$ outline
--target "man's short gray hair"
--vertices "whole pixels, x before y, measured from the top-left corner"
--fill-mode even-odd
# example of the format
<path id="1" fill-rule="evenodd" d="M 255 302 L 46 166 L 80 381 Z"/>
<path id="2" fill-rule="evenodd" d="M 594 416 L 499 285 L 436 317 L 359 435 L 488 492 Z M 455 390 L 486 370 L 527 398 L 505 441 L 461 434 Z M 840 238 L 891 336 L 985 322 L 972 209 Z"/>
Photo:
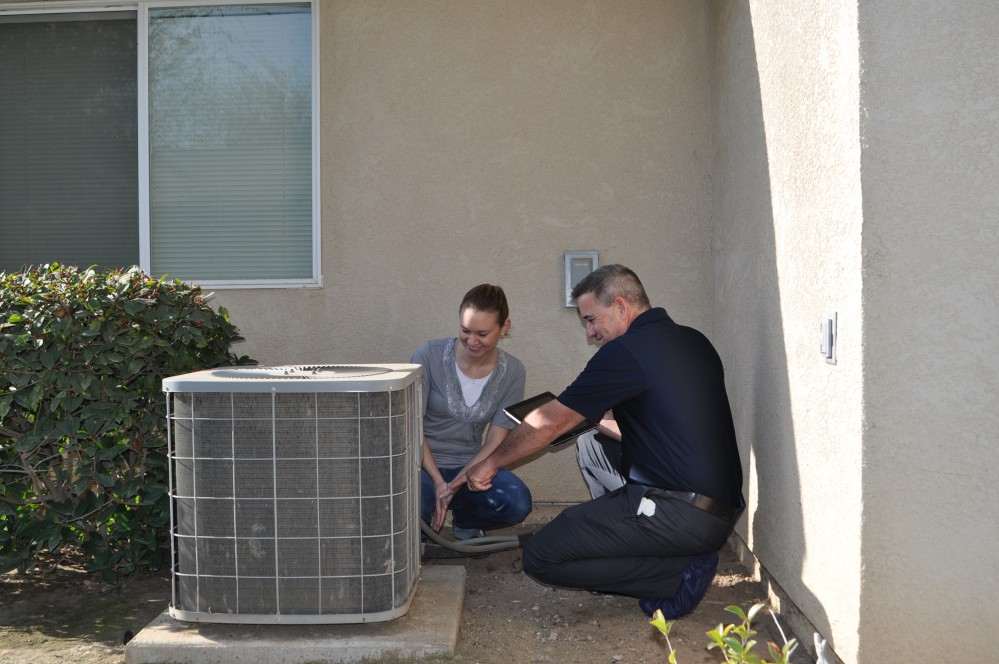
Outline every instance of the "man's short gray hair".
<path id="1" fill-rule="evenodd" d="M 612 264 L 600 267 L 582 279 L 573 290 L 571 294 L 573 299 L 577 299 L 584 294 L 592 293 L 597 301 L 603 306 L 609 306 L 618 295 L 626 301 L 643 309 L 650 308 L 651 305 L 643 285 L 635 272 L 625 266 L 617 264 Z"/>

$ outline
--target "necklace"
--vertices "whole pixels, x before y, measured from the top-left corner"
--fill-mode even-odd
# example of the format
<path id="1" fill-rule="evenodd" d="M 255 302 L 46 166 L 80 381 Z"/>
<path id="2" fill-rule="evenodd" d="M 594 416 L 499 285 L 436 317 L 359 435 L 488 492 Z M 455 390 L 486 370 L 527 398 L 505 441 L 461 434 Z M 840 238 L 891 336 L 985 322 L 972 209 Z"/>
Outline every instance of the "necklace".
<path id="1" fill-rule="evenodd" d="M 484 358 L 478 363 L 474 363 L 467 357 L 463 357 L 459 346 L 455 350 L 455 362 L 458 372 L 465 378 L 473 384 L 478 384 L 488 379 L 495 368 L 498 356 L 498 352 L 494 351 L 491 357 Z M 485 368 L 489 369 L 482 375 L 478 377 L 471 374 L 478 373 Z"/>

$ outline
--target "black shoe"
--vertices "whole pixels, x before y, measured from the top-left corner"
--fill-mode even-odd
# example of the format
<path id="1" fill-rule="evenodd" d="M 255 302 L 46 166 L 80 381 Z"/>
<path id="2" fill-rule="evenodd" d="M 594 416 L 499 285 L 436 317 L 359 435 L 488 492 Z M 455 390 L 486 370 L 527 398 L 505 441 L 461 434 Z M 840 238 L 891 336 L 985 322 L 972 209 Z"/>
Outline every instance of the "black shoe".
<path id="1" fill-rule="evenodd" d="M 682 585 L 676 595 L 670 598 L 658 598 L 640 599 L 639 604 L 642 610 L 651 617 L 657 609 L 661 610 L 665 619 L 674 620 L 690 614 L 694 610 L 709 588 L 717 570 L 719 559 L 716 550 L 696 557 L 690 560 L 684 572 Z"/>

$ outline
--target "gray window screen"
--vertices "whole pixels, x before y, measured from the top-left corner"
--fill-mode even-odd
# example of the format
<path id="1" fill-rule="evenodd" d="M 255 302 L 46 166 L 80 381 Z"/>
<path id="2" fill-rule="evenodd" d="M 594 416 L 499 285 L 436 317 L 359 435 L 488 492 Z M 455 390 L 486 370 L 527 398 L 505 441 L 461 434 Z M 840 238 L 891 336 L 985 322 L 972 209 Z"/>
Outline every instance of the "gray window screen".
<path id="1" fill-rule="evenodd" d="M 68 265 L 130 266 L 139 262 L 137 171 L 136 48 L 136 23 L 133 12 L 126 15 L 63 14 L 32 17 L 0 17 L 0 270 L 11 271 L 29 265 L 57 261 Z"/>
<path id="2" fill-rule="evenodd" d="M 309 5 L 280 5 L 218 6 L 151 9 L 149 24 L 149 80 L 151 272 L 190 280 L 305 279 L 312 277 L 312 118 L 311 13 Z"/>

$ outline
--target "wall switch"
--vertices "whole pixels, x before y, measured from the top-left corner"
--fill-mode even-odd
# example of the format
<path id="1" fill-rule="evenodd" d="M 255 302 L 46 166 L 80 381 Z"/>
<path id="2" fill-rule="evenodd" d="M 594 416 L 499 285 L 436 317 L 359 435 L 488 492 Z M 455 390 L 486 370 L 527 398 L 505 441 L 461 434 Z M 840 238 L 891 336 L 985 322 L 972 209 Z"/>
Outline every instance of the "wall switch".
<path id="1" fill-rule="evenodd" d="M 564 307 L 576 307 L 575 301 L 571 296 L 571 292 L 579 282 L 598 267 L 598 252 L 594 250 L 585 250 L 581 251 L 564 251 Z"/>
<path id="2" fill-rule="evenodd" d="M 821 332 L 820 351 L 825 357 L 827 363 L 833 364 L 837 364 L 836 352 L 837 330 L 837 312 L 832 312 L 825 315 L 820 327 Z"/>

